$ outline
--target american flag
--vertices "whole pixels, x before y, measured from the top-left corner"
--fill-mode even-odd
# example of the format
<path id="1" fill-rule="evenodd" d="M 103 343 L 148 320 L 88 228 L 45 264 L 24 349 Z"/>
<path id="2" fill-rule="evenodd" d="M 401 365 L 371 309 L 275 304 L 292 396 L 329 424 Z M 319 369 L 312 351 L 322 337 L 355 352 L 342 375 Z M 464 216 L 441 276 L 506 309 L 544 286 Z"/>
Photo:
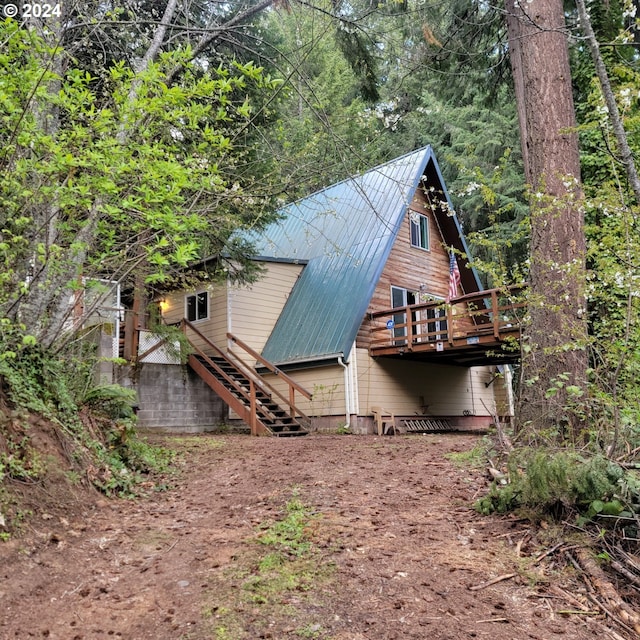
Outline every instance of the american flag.
<path id="1" fill-rule="evenodd" d="M 449 281 L 449 287 L 447 296 L 446 300 L 447 304 L 453 298 L 457 297 L 457 291 L 460 284 L 460 274 L 455 256 L 453 249 L 450 249 L 450 257 L 449 270 L 450 274 Z"/>

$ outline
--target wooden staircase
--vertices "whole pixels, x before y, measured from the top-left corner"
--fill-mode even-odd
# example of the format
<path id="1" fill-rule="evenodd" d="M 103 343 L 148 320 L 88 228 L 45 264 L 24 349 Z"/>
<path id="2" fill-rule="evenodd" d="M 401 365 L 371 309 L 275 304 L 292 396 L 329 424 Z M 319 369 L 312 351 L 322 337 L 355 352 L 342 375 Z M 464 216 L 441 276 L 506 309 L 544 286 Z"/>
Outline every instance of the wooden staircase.
<path id="1" fill-rule="evenodd" d="M 190 323 L 183 321 L 183 329 L 189 340 L 194 353 L 189 354 L 188 364 L 193 370 L 251 429 L 252 435 L 271 435 L 279 437 L 303 436 L 308 434 L 309 419 L 295 405 L 295 390 L 310 398 L 310 394 L 272 365 L 231 334 L 227 336 L 233 343 L 239 345 L 274 373 L 284 379 L 289 385 L 289 399 L 284 397 L 236 354 L 230 351 L 225 352 L 210 342 Z M 190 337 L 189 333 L 195 333 L 200 341 L 205 340 L 213 355 L 205 354 Z"/>

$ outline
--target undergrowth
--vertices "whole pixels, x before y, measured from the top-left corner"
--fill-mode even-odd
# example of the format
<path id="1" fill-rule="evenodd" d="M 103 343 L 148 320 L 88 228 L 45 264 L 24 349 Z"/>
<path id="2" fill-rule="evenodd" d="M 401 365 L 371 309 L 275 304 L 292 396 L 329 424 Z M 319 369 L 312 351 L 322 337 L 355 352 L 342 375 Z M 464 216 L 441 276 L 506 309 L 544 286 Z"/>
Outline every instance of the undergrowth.
<path id="1" fill-rule="evenodd" d="M 12 483 L 42 485 L 54 474 L 60 475 L 60 466 L 64 467 L 64 475 L 70 483 L 85 483 L 108 495 L 125 497 L 135 495 L 154 486 L 154 476 L 169 469 L 173 454 L 167 450 L 149 444 L 138 436 L 133 408 L 135 392 L 116 385 L 89 387 L 91 376 L 90 359 L 73 364 L 67 359 L 51 355 L 30 342 L 13 340 L 13 349 L 7 343 L 7 329 L 3 324 L 5 331 L 0 337 L 0 426 L 0 529 L 4 538 L 17 527 L 16 509 L 10 508 Z M 58 458 L 41 450 L 43 437 L 58 453 Z"/>
<path id="2" fill-rule="evenodd" d="M 212 637 L 218 640 L 263 637 L 276 637 L 262 634 L 274 632 L 270 626 L 285 624 L 292 628 L 293 637 L 308 638 L 327 638 L 321 625 L 310 621 L 305 601 L 316 601 L 317 595 L 332 578 L 334 567 L 324 561 L 314 535 L 318 517 L 300 498 L 296 490 L 286 504 L 282 518 L 260 525 L 257 535 L 245 554 L 237 558 L 234 567 L 219 577 L 219 581 L 211 585 L 211 604 L 205 609 L 205 618 L 211 618 Z M 246 626 L 247 606 L 253 611 L 251 629 Z"/>
<path id="3" fill-rule="evenodd" d="M 537 449 L 520 449 L 510 454 L 506 467 L 506 480 L 492 482 L 488 493 L 475 503 L 475 508 L 483 514 L 508 512 L 516 510 L 528 513 L 534 517 L 551 516 L 559 520 L 573 515 L 577 523 L 581 525 L 605 516 L 616 516 L 626 537 L 636 538 L 638 534 L 638 520 L 640 512 L 640 478 L 636 470 L 624 468 L 600 454 L 587 455 L 574 451 L 549 451 Z"/>

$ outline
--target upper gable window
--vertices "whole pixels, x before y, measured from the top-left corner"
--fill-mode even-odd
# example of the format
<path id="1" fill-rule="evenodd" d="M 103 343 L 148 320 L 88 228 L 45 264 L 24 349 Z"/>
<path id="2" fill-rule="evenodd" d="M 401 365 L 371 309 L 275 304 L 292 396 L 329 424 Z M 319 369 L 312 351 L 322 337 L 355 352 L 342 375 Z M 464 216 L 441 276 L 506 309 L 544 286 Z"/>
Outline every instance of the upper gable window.
<path id="1" fill-rule="evenodd" d="M 209 309 L 208 292 L 205 291 L 190 295 L 187 295 L 185 300 L 186 304 L 186 314 L 187 320 L 191 322 L 206 319 L 209 317 Z"/>
<path id="2" fill-rule="evenodd" d="M 427 217 L 411 210 L 410 215 L 410 227 L 411 245 L 425 250 L 429 250 L 429 226 Z"/>

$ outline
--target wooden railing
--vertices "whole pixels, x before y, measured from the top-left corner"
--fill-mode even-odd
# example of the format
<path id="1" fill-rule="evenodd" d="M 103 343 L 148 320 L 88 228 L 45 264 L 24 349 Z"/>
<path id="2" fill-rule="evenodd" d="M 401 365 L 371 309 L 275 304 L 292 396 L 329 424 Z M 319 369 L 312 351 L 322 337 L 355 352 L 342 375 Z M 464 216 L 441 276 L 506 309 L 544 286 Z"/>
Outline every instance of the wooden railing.
<path id="1" fill-rule="evenodd" d="M 515 285 L 506 288 L 486 290 L 452 299 L 449 304 L 442 301 L 433 301 L 378 311 L 370 314 L 371 326 L 371 338 L 370 349 L 374 351 L 381 348 L 400 347 L 410 350 L 419 349 L 421 345 L 437 343 L 453 346 L 462 339 L 468 343 L 476 337 L 490 336 L 499 341 L 508 334 L 512 334 L 519 331 L 522 312 L 525 304 L 520 294 L 526 285 Z"/>
<path id="2" fill-rule="evenodd" d="M 256 389 L 262 389 L 271 396 L 277 396 L 288 409 L 290 416 L 295 419 L 300 419 L 309 425 L 310 419 L 296 404 L 295 395 L 296 391 L 308 399 L 313 395 L 239 339 L 231 334 L 227 334 L 227 338 L 239 346 L 269 370 L 280 377 L 288 386 L 288 398 L 261 376 L 239 356 L 231 351 L 223 351 L 203 334 L 191 323 L 183 318 L 182 329 L 189 339 L 189 332 L 193 332 L 207 348 L 230 363 L 250 381 L 250 390 L 249 395 L 238 386 L 237 382 L 229 376 L 201 349 L 196 346 L 193 341 L 189 340 L 192 348 L 211 366 L 224 377 L 225 381 L 245 397 L 250 406 L 251 420 L 250 425 L 253 431 L 257 408 Z"/>
<path id="3" fill-rule="evenodd" d="M 259 377 L 262 382 L 266 385 L 290 407 L 290 416 L 295 417 L 294 409 L 306 418 L 295 405 L 295 395 L 296 391 L 309 400 L 312 398 L 312 394 L 285 373 L 263 357 L 240 339 L 228 332 L 226 337 L 232 342 L 237 345 L 269 371 L 280 378 L 287 384 L 289 392 L 289 398 L 287 399 L 263 378 Z M 242 361 L 233 351 L 229 350 L 228 354 L 242 362 Z"/>

